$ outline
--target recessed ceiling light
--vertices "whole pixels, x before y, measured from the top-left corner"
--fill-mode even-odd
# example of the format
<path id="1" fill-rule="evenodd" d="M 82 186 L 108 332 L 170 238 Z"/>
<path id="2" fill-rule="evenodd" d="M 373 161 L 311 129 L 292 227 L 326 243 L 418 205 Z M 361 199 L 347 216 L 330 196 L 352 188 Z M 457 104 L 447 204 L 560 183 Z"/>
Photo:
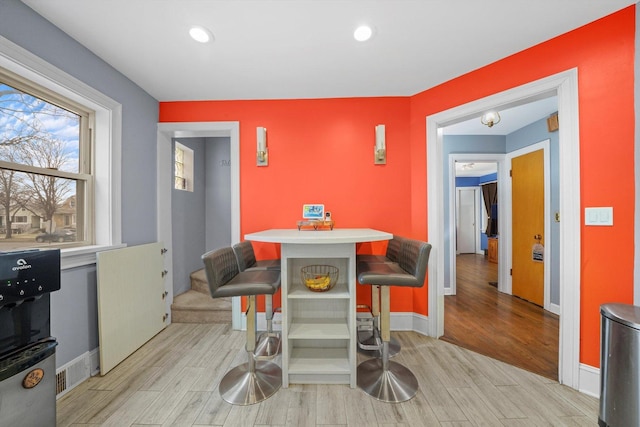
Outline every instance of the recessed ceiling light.
<path id="1" fill-rule="evenodd" d="M 189 33 L 192 38 L 196 41 L 203 43 L 207 43 L 209 42 L 214 38 L 211 32 L 205 28 L 200 26 L 195 26 L 190 28 Z"/>
<path id="2" fill-rule="evenodd" d="M 354 39 L 361 42 L 369 40 L 372 36 L 373 35 L 373 31 L 371 27 L 366 25 L 362 25 L 357 28 L 354 32 Z"/>

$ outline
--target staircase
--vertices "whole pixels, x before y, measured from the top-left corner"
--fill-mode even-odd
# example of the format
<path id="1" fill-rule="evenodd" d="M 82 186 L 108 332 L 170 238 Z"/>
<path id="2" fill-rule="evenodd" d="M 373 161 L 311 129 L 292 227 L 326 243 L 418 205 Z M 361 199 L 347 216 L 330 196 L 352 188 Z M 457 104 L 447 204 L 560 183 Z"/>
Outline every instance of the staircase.
<path id="1" fill-rule="evenodd" d="M 204 269 L 201 269 L 190 274 L 191 284 L 191 289 L 188 291 L 175 297 L 171 306 L 172 322 L 177 323 L 220 323 L 231 324 L 232 319 L 231 304 L 231 298 L 211 298 L 208 285 L 205 274 Z"/>

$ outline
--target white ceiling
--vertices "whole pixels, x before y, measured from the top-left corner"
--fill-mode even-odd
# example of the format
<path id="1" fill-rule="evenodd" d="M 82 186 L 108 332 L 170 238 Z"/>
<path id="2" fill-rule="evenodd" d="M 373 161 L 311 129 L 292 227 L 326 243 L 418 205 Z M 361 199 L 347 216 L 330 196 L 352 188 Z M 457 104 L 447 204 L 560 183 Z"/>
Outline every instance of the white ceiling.
<path id="1" fill-rule="evenodd" d="M 24 0 L 22 1 L 124 74 L 158 100 L 203 100 L 409 96 L 576 28 L 632 4 L 634 0 L 357 0 Z M 191 25 L 203 25 L 213 33 L 215 42 L 207 44 L 195 43 L 187 34 Z M 369 42 L 356 42 L 351 34 L 360 23 L 369 23 L 375 27 L 374 37 Z"/>
<path id="2" fill-rule="evenodd" d="M 500 122 L 489 127 L 481 123 L 480 117 L 476 117 L 469 120 L 448 126 L 443 129 L 444 135 L 508 135 L 522 128 L 543 118 L 547 118 L 553 113 L 558 112 L 557 96 L 552 96 L 543 99 L 532 101 L 528 103 L 510 108 L 497 110 L 501 118 Z"/>
<path id="3" fill-rule="evenodd" d="M 456 177 L 481 177 L 493 173 L 497 173 L 497 163 L 485 162 L 475 162 L 471 161 L 467 162 L 462 162 L 456 161 Z"/>

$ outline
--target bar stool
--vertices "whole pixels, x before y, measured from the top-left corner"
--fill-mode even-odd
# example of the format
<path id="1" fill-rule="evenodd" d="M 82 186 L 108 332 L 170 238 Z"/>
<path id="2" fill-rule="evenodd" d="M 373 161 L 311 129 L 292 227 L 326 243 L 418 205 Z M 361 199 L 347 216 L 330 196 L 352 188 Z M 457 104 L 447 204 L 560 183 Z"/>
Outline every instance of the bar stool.
<path id="1" fill-rule="evenodd" d="M 273 332 L 273 319 L 274 313 L 280 309 L 273 309 L 273 300 L 272 295 L 265 295 L 265 314 L 267 326 L 267 330 L 259 335 L 255 352 L 256 356 L 268 358 L 273 357 L 280 353 L 281 345 L 281 339 L 279 334 Z M 280 272 L 281 264 L 281 259 L 273 259 L 256 261 L 255 255 L 251 241 L 244 241 L 232 246 L 238 265 L 240 272 L 249 271 L 271 270 Z"/>
<path id="2" fill-rule="evenodd" d="M 209 287 L 212 298 L 241 296 L 247 296 L 247 334 L 246 347 L 248 362 L 235 367 L 225 374 L 219 385 L 220 396 L 227 402 L 236 405 L 247 405 L 261 402 L 275 393 L 282 386 L 282 371 L 280 367 L 271 361 L 263 360 L 256 360 L 254 353 L 256 342 L 256 295 L 272 295 L 280 287 L 280 272 L 267 270 L 240 272 L 233 249 L 229 247 L 205 253 L 202 257 Z"/>
<path id="3" fill-rule="evenodd" d="M 418 381 L 414 374 L 406 367 L 389 359 L 390 323 L 390 286 L 423 287 L 425 279 L 431 247 L 429 243 L 411 239 L 405 239 L 402 243 L 398 257 L 398 263 L 369 263 L 362 261 L 356 265 L 359 283 L 380 287 L 381 313 L 380 318 L 382 359 L 373 358 L 361 363 L 357 369 L 357 385 L 369 395 L 381 401 L 393 403 L 403 402 L 414 397 L 418 389 Z"/>
<path id="4" fill-rule="evenodd" d="M 379 325 L 380 313 L 379 288 L 378 286 L 373 285 L 371 291 L 371 306 L 363 305 L 358 305 L 357 309 L 368 309 L 372 317 L 371 319 L 364 319 L 358 323 L 358 352 L 366 356 L 382 358 L 382 353 L 380 347 L 381 342 Z M 385 255 L 376 255 L 364 254 L 356 255 L 356 266 L 358 262 L 379 263 L 388 263 L 397 264 L 398 256 L 402 242 L 405 238 L 395 235 L 389 240 Z M 401 349 L 400 343 L 392 336 L 389 342 L 389 357 L 395 356 Z"/>

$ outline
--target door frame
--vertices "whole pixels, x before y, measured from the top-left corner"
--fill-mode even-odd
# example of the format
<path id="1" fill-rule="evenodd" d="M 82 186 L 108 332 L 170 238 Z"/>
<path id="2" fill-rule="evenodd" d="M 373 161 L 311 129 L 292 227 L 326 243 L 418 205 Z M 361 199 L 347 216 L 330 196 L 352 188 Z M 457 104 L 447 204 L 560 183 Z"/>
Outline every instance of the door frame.
<path id="1" fill-rule="evenodd" d="M 543 150 L 544 168 L 544 237 L 545 242 L 543 263 L 544 265 L 544 293 L 543 308 L 548 311 L 560 315 L 557 309 L 552 308 L 550 298 L 550 283 L 551 271 L 550 261 L 552 256 L 551 239 L 551 229 L 550 220 L 551 216 L 550 177 L 550 140 L 547 139 L 506 154 L 506 161 L 507 169 L 511 171 L 511 165 L 512 159 L 541 149 Z M 513 261 L 512 255 L 513 241 L 512 226 L 504 228 L 504 238 L 500 238 L 500 245 L 504 242 L 506 246 L 505 255 L 507 266 L 511 266 Z M 506 192 L 505 197 L 507 206 L 505 220 L 507 225 L 512 223 L 512 179 L 507 179 L 505 185 Z M 507 275 L 503 292 L 512 294 L 512 275 Z"/>
<path id="2" fill-rule="evenodd" d="M 505 160 L 505 154 L 458 153 L 449 155 L 449 169 L 448 173 L 449 185 L 449 234 L 450 238 L 449 253 L 445 255 L 449 257 L 449 287 L 443 287 L 444 295 L 456 295 L 456 279 L 457 275 L 456 260 L 456 250 L 453 241 L 456 236 L 455 219 L 455 184 L 456 174 L 455 165 L 456 161 L 463 162 L 489 162 L 497 164 L 498 200 L 498 218 L 502 217 L 506 201 L 504 197 L 503 189 L 501 183 L 506 179 L 507 169 L 504 164 Z M 499 254 L 498 263 L 498 290 L 504 292 L 500 286 L 506 281 L 504 277 L 507 273 L 506 265 L 499 255 L 504 251 L 499 244 L 498 249 Z M 444 334 L 444 305 L 442 305 L 442 332 L 438 335 L 434 335 L 430 329 L 430 336 L 440 336 Z M 501 234 L 501 221 L 499 221 L 498 228 L 498 234 Z M 432 241 L 431 236 L 429 232 L 429 240 Z M 441 270 L 444 271 L 444 262 Z M 431 295 L 429 295 L 429 301 L 431 301 Z M 432 327 L 434 322 L 430 321 Z M 432 313 L 430 306 L 429 313 Z M 428 291 L 431 292 L 431 286 Z"/>
<path id="3" fill-rule="evenodd" d="M 231 206 L 231 244 L 240 243 L 240 207 L 239 122 L 170 122 L 168 123 L 158 123 L 157 134 L 157 234 L 159 242 L 163 242 L 166 248 L 172 249 L 172 211 L 171 207 L 172 193 L 172 163 L 173 153 L 171 148 L 172 138 L 207 137 L 229 137 L 230 141 Z M 240 308 L 240 297 L 232 297 L 232 328 L 238 330 L 242 328 L 242 314 Z M 171 323 L 171 311 L 170 307 L 173 301 L 173 284 L 171 280 L 166 280 L 167 304 L 168 324 Z M 172 272 L 172 256 L 165 256 L 165 270 Z"/>
<path id="4" fill-rule="evenodd" d="M 562 121 L 559 131 L 559 155 L 560 173 L 559 180 L 561 222 L 559 227 L 560 247 L 558 255 L 560 259 L 560 308 L 562 315 L 560 319 L 559 354 L 559 382 L 575 389 L 580 388 L 580 268 L 581 264 L 580 207 L 580 154 L 578 100 L 578 71 L 575 68 L 431 115 L 426 117 L 427 192 L 427 221 L 428 237 L 433 246 L 429 263 L 428 282 L 428 333 L 434 337 L 442 336 L 444 331 L 444 255 L 442 251 L 444 239 L 444 222 L 442 208 L 444 202 L 443 191 L 443 135 L 442 128 L 454 123 L 480 116 L 483 112 L 493 108 L 499 109 L 526 103 L 556 93 L 558 98 L 558 111 Z"/>

